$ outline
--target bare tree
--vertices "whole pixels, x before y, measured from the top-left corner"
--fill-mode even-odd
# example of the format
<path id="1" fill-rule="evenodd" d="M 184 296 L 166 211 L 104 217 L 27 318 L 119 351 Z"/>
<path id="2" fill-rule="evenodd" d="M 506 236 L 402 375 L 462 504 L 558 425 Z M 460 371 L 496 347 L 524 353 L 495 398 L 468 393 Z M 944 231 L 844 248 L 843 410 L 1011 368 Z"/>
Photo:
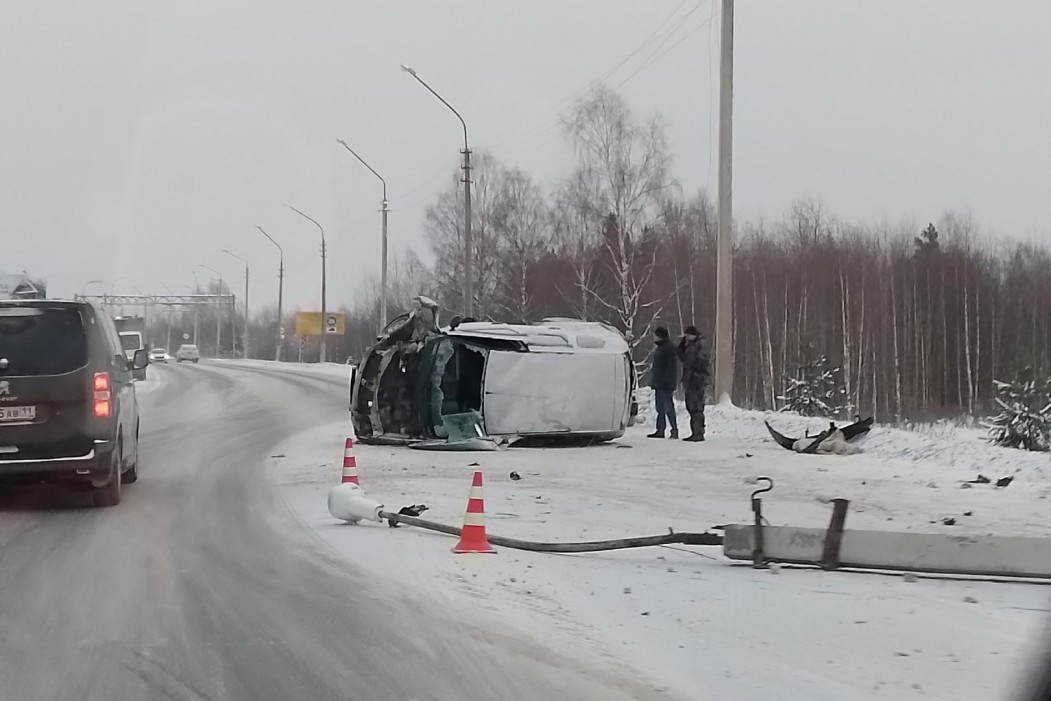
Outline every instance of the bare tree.
<path id="1" fill-rule="evenodd" d="M 529 320 L 532 315 L 532 276 L 534 264 L 548 238 L 548 226 L 550 222 L 545 199 L 539 186 L 525 173 L 516 167 L 502 172 L 493 213 L 495 235 L 499 238 L 503 254 L 500 256 L 498 281 L 500 290 L 500 305 L 519 322 Z"/>
<path id="2" fill-rule="evenodd" d="M 473 291 L 476 316 L 484 317 L 496 311 L 495 297 L 499 284 L 501 241 L 493 228 L 493 219 L 500 189 L 501 168 L 489 152 L 479 150 L 475 152 L 473 167 L 472 242 L 473 247 L 474 279 Z M 424 228 L 435 258 L 434 271 L 443 306 L 460 309 L 463 305 L 462 294 L 464 238 L 462 185 L 460 173 L 456 171 L 451 177 L 447 188 L 439 194 L 437 201 L 426 210 Z"/>
<path id="3" fill-rule="evenodd" d="M 624 332 L 631 347 L 635 348 L 648 332 L 661 310 L 661 300 L 643 298 L 654 272 L 657 251 L 655 226 L 658 222 L 661 199 L 670 182 L 668 172 L 670 161 L 662 124 L 657 116 L 645 123 L 638 122 L 621 97 L 603 85 L 578 102 L 563 120 L 565 130 L 579 157 L 573 180 L 588 184 L 587 192 L 594 198 L 587 208 L 594 214 L 602 213 L 600 250 L 609 285 L 584 287 L 587 292 Z M 642 315 L 646 321 L 640 325 Z"/>
<path id="4" fill-rule="evenodd" d="M 598 199 L 596 182 L 582 169 L 577 169 L 571 177 L 564 181 L 556 193 L 551 215 L 552 242 L 556 247 L 556 253 L 564 260 L 569 261 L 572 271 L 572 287 L 559 288 L 560 295 L 573 310 L 574 315 L 582 319 L 592 319 L 593 301 L 587 290 L 593 289 L 595 266 L 595 252 L 598 248 L 601 217 L 593 209 Z"/>

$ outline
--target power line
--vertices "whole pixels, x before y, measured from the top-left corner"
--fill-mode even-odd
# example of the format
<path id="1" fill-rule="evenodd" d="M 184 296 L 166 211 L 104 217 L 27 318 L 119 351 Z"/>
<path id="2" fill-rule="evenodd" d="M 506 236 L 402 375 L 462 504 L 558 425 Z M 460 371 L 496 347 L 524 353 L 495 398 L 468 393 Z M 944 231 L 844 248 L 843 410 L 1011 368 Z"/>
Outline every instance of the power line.
<path id="1" fill-rule="evenodd" d="M 642 52 L 649 48 L 656 41 L 665 41 L 679 29 L 685 21 L 710 0 L 698 0 L 691 9 L 668 29 L 667 24 L 675 20 L 681 9 L 691 0 L 682 0 L 676 8 L 632 51 L 612 67 L 557 104 L 555 108 L 556 114 L 555 118 L 547 117 L 541 122 L 534 121 L 532 126 L 527 127 L 511 139 L 510 145 L 516 145 L 537 136 L 560 125 L 560 112 L 590 90 L 606 81 L 617 71 Z M 497 140 L 504 140 L 504 136 Z"/>
<path id="2" fill-rule="evenodd" d="M 663 48 L 671 38 L 672 35 L 668 35 L 663 43 L 639 66 L 619 83 L 616 87 L 621 87 L 642 72 L 651 66 L 703 28 L 710 26 L 717 13 L 716 13 L 713 7 L 713 12 L 706 20 L 683 35 L 676 41 L 666 48 Z M 693 9 L 690 14 L 700 9 L 700 4 Z M 709 3 L 712 0 L 704 0 Z"/>

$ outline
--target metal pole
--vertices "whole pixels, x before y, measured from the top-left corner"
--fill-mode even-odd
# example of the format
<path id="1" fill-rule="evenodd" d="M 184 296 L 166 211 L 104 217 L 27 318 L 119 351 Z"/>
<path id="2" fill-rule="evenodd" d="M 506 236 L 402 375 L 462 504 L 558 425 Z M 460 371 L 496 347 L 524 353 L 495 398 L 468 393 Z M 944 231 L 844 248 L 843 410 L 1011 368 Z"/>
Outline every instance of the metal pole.
<path id="1" fill-rule="evenodd" d="M 217 296 L 217 311 L 216 358 L 221 357 L 221 322 L 222 300 L 222 294 L 223 284 L 221 274 L 219 274 L 219 284 Z"/>
<path id="2" fill-rule="evenodd" d="M 325 318 L 327 314 L 326 301 L 326 245 L 324 229 L 318 222 L 301 211 L 290 205 L 285 206 L 311 222 L 319 228 L 321 235 L 321 256 L 322 270 L 321 293 L 321 323 L 320 362 L 326 362 L 327 358 L 327 326 Z"/>
<path id="3" fill-rule="evenodd" d="M 733 279 L 732 180 L 732 102 L 733 80 L 733 29 L 734 7 L 733 0 L 722 0 L 722 10 L 720 44 L 719 125 L 717 277 L 717 300 L 715 342 L 715 395 L 718 402 L 730 402 L 733 382 L 733 353 L 732 336 L 733 314 Z"/>
<path id="4" fill-rule="evenodd" d="M 463 293 L 465 301 L 464 308 L 465 316 L 473 316 L 473 245 L 471 193 L 471 168 L 470 159 L 471 151 L 467 146 L 465 130 L 464 167 L 464 181 L 465 185 L 464 196 L 465 228 L 464 249 L 464 276 Z"/>
<path id="5" fill-rule="evenodd" d="M 278 318 L 277 323 L 278 327 L 277 332 L 277 344 L 275 354 L 275 359 L 280 362 L 282 353 L 281 352 L 284 339 L 283 326 L 282 306 L 283 298 L 283 252 L 281 252 L 279 264 L 279 291 L 277 313 Z"/>
<path id="6" fill-rule="evenodd" d="M 382 210 L 381 279 L 380 328 L 381 332 L 387 326 L 388 311 L 388 201 L 384 190 L 384 197 L 382 203 Z"/>
<path id="7" fill-rule="evenodd" d="M 327 254 L 325 241 L 322 237 L 321 252 L 322 278 L 321 281 L 321 340 L 319 357 L 319 361 L 324 364 L 327 360 L 327 337 L 328 333 L 326 299 L 326 260 Z"/>
<path id="8" fill-rule="evenodd" d="M 249 320 L 249 267 L 246 263 L 245 272 L 245 282 L 244 321 L 243 358 L 246 359 L 249 357 L 249 328 L 248 324 Z"/>
<path id="9" fill-rule="evenodd" d="M 283 249 L 267 232 L 258 226 L 256 228 L 279 249 L 279 288 L 277 308 L 276 340 L 275 361 L 281 361 L 281 349 L 283 340 L 282 335 L 282 328 L 283 320 L 282 313 L 283 291 Z"/>
<path id="10" fill-rule="evenodd" d="M 465 196 L 464 259 L 464 279 L 463 283 L 464 311 L 465 316 L 473 316 L 473 253 L 471 203 L 470 153 L 467 126 L 461 115 L 440 95 L 424 81 L 420 78 L 414 69 L 405 65 L 401 65 L 402 70 L 414 78 L 434 96 L 446 106 L 459 120 L 463 126 L 464 138 L 464 167 Z"/>
<path id="11" fill-rule="evenodd" d="M 343 140 L 337 138 L 338 142 L 381 181 L 383 189 L 382 209 L 381 260 L 381 289 L 380 312 L 380 330 L 386 326 L 388 313 L 387 302 L 387 246 L 388 204 L 386 183 L 384 178 Z"/>

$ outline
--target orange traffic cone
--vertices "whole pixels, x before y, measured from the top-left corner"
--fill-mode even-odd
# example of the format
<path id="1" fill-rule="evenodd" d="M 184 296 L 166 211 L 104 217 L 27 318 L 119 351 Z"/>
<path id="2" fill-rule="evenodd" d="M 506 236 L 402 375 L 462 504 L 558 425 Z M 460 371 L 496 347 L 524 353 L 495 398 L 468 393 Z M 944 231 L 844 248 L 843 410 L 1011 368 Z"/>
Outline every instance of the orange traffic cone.
<path id="1" fill-rule="evenodd" d="M 350 483 L 359 484 L 359 481 L 356 469 L 356 460 L 353 449 L 353 438 L 349 437 L 346 440 L 343 462 L 341 483 Z"/>
<path id="2" fill-rule="evenodd" d="M 453 549 L 453 553 L 496 553 L 495 549 L 488 542 L 485 526 L 484 506 L 482 480 L 482 471 L 474 471 L 473 480 L 463 526 L 459 543 Z"/>

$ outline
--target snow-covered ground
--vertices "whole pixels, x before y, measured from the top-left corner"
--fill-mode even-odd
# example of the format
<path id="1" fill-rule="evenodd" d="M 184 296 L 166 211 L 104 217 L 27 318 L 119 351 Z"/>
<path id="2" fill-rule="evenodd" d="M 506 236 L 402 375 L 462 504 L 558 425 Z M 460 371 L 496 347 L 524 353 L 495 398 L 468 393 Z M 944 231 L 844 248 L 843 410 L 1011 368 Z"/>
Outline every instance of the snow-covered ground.
<path id="1" fill-rule="evenodd" d="M 451 554 L 452 539 L 431 532 L 369 524 L 353 526 L 337 522 L 327 513 L 326 492 L 339 481 L 346 418 L 297 436 L 274 451 L 268 470 L 295 514 L 329 547 L 377 575 L 419 587 L 419 593 L 449 607 L 470 608 L 544 640 L 565 654 L 634 669 L 674 697 L 690 699 L 990 699 L 1004 697 L 1021 676 L 1028 653 L 1048 618 L 1050 589 L 1034 583 L 1000 583 L 924 577 L 912 583 L 895 574 L 862 574 L 787 567 L 776 573 L 725 560 L 717 548 L 668 547 L 568 556 L 501 550 L 496 556 Z M 827 526 L 831 497 L 851 498 L 847 527 L 937 532 L 1051 535 L 1049 457 L 996 448 L 982 442 L 980 432 L 945 426 L 914 432 L 876 428 L 860 456 L 797 456 L 770 442 L 760 413 L 710 407 L 709 441 L 701 444 L 645 439 L 648 427 L 638 426 L 616 443 L 585 448 L 507 450 L 496 453 L 434 453 L 394 447 L 357 446 L 360 480 L 367 494 L 393 508 L 420 502 L 430 505 L 429 519 L 460 524 L 473 469 L 484 470 L 488 527 L 492 533 L 528 539 L 574 541 L 660 533 L 667 529 L 701 531 L 715 524 L 748 521 L 753 477 L 766 474 L 777 483 L 763 503 L 773 525 Z M 786 435 L 822 427 L 824 422 L 774 414 L 770 421 Z M 1006 490 L 986 485 L 960 486 L 980 472 L 990 477 L 1017 476 Z M 939 523 L 951 515 L 957 526 Z"/>

